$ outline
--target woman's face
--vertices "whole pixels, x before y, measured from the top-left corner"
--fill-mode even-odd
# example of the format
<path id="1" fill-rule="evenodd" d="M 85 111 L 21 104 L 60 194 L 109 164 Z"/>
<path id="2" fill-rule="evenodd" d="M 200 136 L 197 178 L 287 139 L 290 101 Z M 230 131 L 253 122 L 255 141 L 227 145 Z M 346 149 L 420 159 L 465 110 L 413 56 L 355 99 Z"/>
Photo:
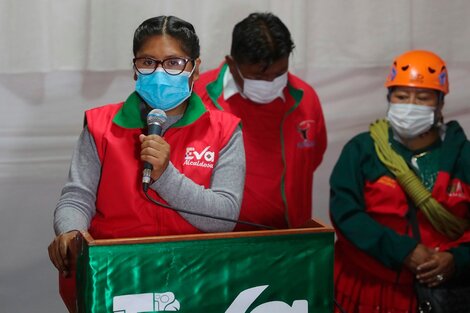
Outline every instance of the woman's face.
<path id="1" fill-rule="evenodd" d="M 438 103 L 438 96 L 436 91 L 429 89 L 418 88 L 410 87 L 395 87 L 390 96 L 390 103 L 414 104 L 419 105 L 423 105 L 427 106 L 436 107 Z"/>
<path id="2" fill-rule="evenodd" d="M 166 35 L 156 35 L 148 38 L 137 52 L 135 56 L 137 58 L 146 57 L 150 57 L 157 60 L 162 60 L 173 57 L 187 58 L 188 59 L 190 58 L 181 48 L 179 41 L 170 36 Z M 195 68 L 189 82 L 190 86 L 192 85 L 193 81 L 197 80 L 199 76 L 199 70 L 200 58 L 196 59 L 194 64 Z M 184 71 L 191 72 L 193 69 L 193 62 L 189 61 L 186 65 Z M 161 64 L 158 65 L 160 68 Z"/>

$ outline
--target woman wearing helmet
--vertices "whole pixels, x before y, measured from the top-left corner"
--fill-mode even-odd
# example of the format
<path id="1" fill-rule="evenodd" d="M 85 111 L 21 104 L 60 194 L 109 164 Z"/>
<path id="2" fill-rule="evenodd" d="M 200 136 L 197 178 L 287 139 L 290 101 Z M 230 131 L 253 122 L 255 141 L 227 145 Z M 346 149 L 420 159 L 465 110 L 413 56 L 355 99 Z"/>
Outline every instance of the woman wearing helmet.
<path id="1" fill-rule="evenodd" d="M 345 145 L 331 176 L 330 216 L 338 237 L 335 247 L 335 299 L 347 313 L 388 312 L 416 312 L 418 306 L 414 286 L 415 282 L 430 287 L 454 284 L 457 278 L 470 271 L 470 144 L 457 121 L 444 122 L 442 112 L 445 96 L 450 89 L 445 62 L 433 52 L 416 50 L 404 53 L 395 59 L 385 84 L 388 89 L 388 105 L 387 118 L 371 124 L 369 132 L 357 135 Z"/>

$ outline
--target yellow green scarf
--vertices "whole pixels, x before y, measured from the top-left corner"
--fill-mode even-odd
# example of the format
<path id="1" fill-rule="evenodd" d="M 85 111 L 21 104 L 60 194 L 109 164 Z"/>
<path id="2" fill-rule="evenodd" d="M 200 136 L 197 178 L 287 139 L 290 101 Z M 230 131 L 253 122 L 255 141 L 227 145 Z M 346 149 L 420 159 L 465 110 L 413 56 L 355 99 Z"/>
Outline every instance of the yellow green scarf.
<path id="1" fill-rule="evenodd" d="M 453 240 L 459 238 L 470 225 L 470 221 L 456 216 L 443 207 L 439 202 L 434 199 L 429 191 L 425 188 L 420 180 L 416 175 L 409 167 L 405 161 L 397 152 L 393 150 L 389 143 L 388 128 L 388 122 L 385 120 L 379 120 L 370 125 L 370 132 L 374 142 L 376 152 L 380 160 L 395 176 L 399 183 L 412 200 L 417 207 L 420 208 L 436 230 Z"/>

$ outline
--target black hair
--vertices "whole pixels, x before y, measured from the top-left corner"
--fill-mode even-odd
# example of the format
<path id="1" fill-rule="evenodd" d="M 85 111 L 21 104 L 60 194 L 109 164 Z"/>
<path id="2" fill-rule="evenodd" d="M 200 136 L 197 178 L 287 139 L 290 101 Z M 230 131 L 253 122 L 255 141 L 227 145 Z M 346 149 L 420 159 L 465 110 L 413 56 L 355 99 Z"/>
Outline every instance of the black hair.
<path id="1" fill-rule="evenodd" d="M 200 55 L 200 46 L 198 37 L 192 24 L 174 16 L 158 16 L 146 20 L 135 30 L 133 41 L 133 52 L 135 56 L 147 39 L 152 36 L 159 35 L 168 35 L 179 41 L 182 50 L 192 59 L 197 59 Z"/>
<path id="2" fill-rule="evenodd" d="M 283 22 L 276 16 L 271 13 L 253 13 L 235 25 L 232 35 L 231 55 L 236 62 L 242 64 L 251 64 L 264 63 L 266 67 L 284 57 L 288 57 L 293 50 L 295 46 L 291 38 L 290 32 Z"/>

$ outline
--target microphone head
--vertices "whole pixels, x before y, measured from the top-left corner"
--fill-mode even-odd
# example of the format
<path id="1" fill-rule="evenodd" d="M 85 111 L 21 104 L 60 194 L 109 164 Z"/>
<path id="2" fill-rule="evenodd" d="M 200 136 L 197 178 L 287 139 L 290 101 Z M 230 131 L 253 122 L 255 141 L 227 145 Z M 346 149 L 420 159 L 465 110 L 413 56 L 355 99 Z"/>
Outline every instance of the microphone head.
<path id="1" fill-rule="evenodd" d="M 167 115 L 166 114 L 163 110 L 159 109 L 153 109 L 147 116 L 147 125 L 157 124 L 161 126 L 163 126 L 167 119 Z"/>

